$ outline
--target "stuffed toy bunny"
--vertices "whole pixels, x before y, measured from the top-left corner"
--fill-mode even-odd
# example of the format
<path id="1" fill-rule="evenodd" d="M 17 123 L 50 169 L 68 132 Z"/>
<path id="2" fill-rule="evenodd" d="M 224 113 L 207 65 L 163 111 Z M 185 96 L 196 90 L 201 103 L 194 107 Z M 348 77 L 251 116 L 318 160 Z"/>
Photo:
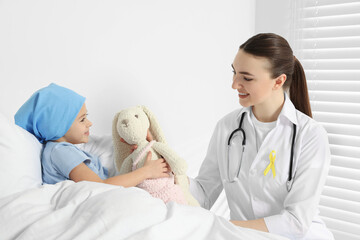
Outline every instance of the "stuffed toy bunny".
<path id="1" fill-rule="evenodd" d="M 190 193 L 189 189 L 189 185 L 186 173 L 187 169 L 187 163 L 181 158 L 167 145 L 164 137 L 158 123 L 150 110 L 143 106 L 138 106 L 123 110 L 116 114 L 113 121 L 113 138 L 115 162 L 119 174 L 124 174 L 134 170 L 139 167 L 143 166 L 148 152 L 151 151 L 153 160 L 163 157 L 171 167 L 172 172 L 169 177 L 165 178 L 152 179 L 148 179 L 137 186 L 147 191 L 153 196 L 162 199 L 165 203 L 169 201 L 174 201 L 181 204 L 186 204 L 194 206 L 200 205 Z M 148 143 L 146 139 L 148 129 L 155 140 Z M 132 152 L 130 145 L 137 144 L 137 149 Z M 119 141 L 122 137 L 127 143 Z"/>

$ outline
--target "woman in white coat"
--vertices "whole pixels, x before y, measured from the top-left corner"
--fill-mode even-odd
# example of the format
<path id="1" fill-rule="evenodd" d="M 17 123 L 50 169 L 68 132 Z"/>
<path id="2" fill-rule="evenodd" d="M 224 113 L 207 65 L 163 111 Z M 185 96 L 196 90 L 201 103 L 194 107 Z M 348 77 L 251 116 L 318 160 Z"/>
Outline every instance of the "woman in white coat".
<path id="1" fill-rule="evenodd" d="M 313 120 L 310 105 L 304 70 L 285 39 L 275 34 L 258 34 L 242 44 L 232 64 L 233 72 L 232 88 L 237 90 L 240 104 L 244 107 L 227 115 L 219 121 L 212 136 L 206 157 L 200 169 L 198 177 L 190 180 L 190 188 L 192 193 L 204 208 L 210 209 L 224 188 L 230 211 L 231 221 L 236 225 L 278 234 L 293 239 L 333 239 L 333 236 L 319 217 L 318 204 L 328 171 L 330 162 L 330 154 L 327 134 L 323 127 Z"/>

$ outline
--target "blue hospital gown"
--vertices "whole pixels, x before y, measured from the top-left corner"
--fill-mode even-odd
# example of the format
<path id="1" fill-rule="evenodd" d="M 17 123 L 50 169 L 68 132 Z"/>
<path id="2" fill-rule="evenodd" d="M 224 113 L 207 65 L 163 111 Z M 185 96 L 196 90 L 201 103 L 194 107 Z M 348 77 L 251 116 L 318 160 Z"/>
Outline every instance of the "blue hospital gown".
<path id="1" fill-rule="evenodd" d="M 69 175 L 72 170 L 77 166 L 82 163 L 84 163 L 102 179 L 108 178 L 108 170 L 104 167 L 102 165 L 98 157 L 92 155 L 87 152 L 81 150 L 73 144 L 66 142 L 52 142 L 50 141 L 46 143 L 44 150 L 42 154 L 42 175 L 43 183 L 51 184 L 55 184 L 61 181 L 69 180 Z"/>

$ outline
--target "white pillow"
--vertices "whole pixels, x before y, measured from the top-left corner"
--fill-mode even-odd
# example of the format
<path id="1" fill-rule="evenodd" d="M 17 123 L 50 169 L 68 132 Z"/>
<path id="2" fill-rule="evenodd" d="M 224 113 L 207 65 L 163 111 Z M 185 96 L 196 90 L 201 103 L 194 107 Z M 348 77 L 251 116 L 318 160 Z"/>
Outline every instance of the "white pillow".
<path id="1" fill-rule="evenodd" d="M 37 187 L 42 184 L 41 165 L 41 154 L 43 145 L 30 133 L 15 124 L 13 120 L 11 121 L 8 119 L 0 112 L 0 186 L 0 198 L 31 188 Z"/>

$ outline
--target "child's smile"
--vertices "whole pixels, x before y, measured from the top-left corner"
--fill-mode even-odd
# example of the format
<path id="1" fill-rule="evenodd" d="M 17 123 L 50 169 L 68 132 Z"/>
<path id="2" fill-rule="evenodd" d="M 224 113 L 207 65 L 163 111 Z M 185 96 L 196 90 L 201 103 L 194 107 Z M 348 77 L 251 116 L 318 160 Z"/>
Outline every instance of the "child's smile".
<path id="1" fill-rule="evenodd" d="M 87 143 L 90 134 L 89 129 L 92 125 L 92 123 L 87 117 L 87 111 L 85 103 L 84 103 L 77 116 L 72 124 L 70 128 L 64 136 L 56 141 L 61 142 L 65 141 L 74 144 Z"/>

